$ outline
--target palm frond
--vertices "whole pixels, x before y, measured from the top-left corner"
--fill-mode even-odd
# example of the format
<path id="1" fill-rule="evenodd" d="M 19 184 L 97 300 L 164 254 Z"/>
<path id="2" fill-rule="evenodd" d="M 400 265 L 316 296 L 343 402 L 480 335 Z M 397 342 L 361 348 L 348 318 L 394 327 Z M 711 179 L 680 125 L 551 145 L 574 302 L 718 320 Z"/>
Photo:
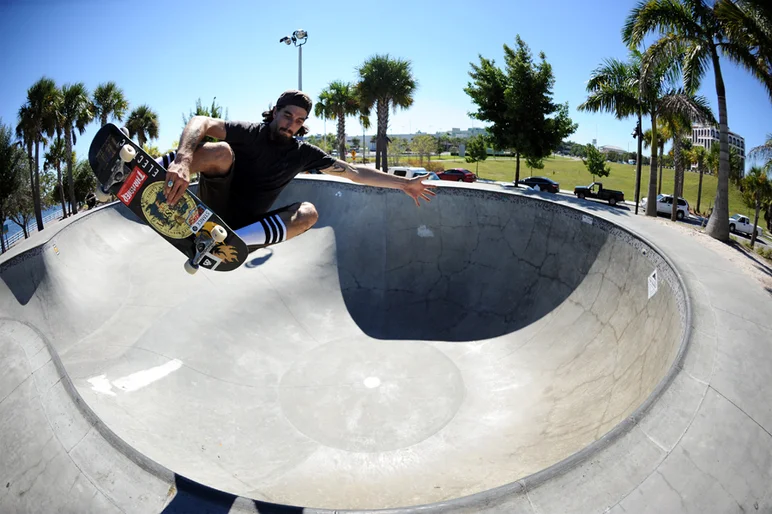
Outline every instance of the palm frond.
<path id="1" fill-rule="evenodd" d="M 667 34 L 672 32 L 681 34 L 686 37 L 702 37 L 704 30 L 697 22 L 692 11 L 687 5 L 676 0 L 643 0 L 635 7 L 628 16 L 623 27 L 622 34 L 624 43 L 631 48 L 640 46 L 646 36 L 651 33 L 656 32 Z"/>
<path id="2" fill-rule="evenodd" d="M 688 39 L 679 34 L 671 33 L 662 37 L 651 45 L 643 55 L 641 66 L 640 88 L 642 97 L 651 100 L 661 96 L 662 92 L 673 87 L 681 73 L 684 55 L 689 43 Z"/>
<path id="3" fill-rule="evenodd" d="M 669 118 L 674 120 L 673 126 L 681 126 L 679 132 L 683 132 L 695 122 L 701 123 L 712 124 L 716 123 L 715 117 L 706 98 L 689 94 L 683 90 L 673 90 L 662 97 L 659 103 L 659 111 L 662 118 Z"/>

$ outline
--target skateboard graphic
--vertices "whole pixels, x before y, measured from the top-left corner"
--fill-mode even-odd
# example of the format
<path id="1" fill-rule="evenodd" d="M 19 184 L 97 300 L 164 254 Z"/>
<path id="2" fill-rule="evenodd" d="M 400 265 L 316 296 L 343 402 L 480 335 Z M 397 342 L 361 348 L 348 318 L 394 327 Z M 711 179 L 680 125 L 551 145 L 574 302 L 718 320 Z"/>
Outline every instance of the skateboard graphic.
<path id="1" fill-rule="evenodd" d="M 186 190 L 181 199 L 173 206 L 169 205 L 164 194 L 165 169 L 114 124 L 107 124 L 100 129 L 93 139 L 89 151 L 89 161 L 98 183 L 95 195 L 100 202 L 108 201 L 113 194 L 148 225 L 187 257 L 184 267 L 187 272 L 193 274 L 201 267 L 216 271 L 230 271 L 239 267 L 248 258 L 247 244 L 214 212 L 205 205 L 197 196 Z"/>

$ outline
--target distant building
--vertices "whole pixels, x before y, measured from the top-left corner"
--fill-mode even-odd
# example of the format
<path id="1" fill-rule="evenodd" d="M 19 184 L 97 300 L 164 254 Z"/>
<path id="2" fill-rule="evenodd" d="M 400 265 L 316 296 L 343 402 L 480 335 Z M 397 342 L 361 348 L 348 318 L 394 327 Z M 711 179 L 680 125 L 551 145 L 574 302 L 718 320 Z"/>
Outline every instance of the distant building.
<path id="1" fill-rule="evenodd" d="M 627 153 L 625 149 L 611 145 L 603 145 L 598 148 L 598 150 L 602 153 L 607 154 L 611 152 L 614 152 L 622 154 Z"/>
<path id="2" fill-rule="evenodd" d="M 719 135 L 719 127 L 703 124 L 694 124 L 692 127 L 692 145 L 703 146 L 706 150 L 710 150 L 711 146 L 720 142 Z M 735 149 L 741 158 L 742 165 L 741 169 L 745 170 L 745 143 L 744 138 L 730 131 L 728 134 L 729 138 L 729 147 Z"/>

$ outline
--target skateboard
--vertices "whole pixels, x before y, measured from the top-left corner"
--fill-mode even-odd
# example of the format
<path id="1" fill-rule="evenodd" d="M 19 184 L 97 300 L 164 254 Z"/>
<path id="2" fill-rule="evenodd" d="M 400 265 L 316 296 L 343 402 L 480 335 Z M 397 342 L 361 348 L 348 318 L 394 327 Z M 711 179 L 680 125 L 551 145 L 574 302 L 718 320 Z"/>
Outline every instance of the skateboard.
<path id="1" fill-rule="evenodd" d="M 214 212 L 210 209 L 195 195 L 187 190 L 175 206 L 168 205 L 164 194 L 165 168 L 128 137 L 127 133 L 113 124 L 107 124 L 98 131 L 90 145 L 89 160 L 92 170 L 98 181 L 96 196 L 99 201 L 108 201 L 113 194 L 162 237 L 187 257 L 184 267 L 187 272 L 193 274 L 201 267 L 216 271 L 230 271 L 239 267 L 246 259 L 249 253 L 246 243 Z"/>

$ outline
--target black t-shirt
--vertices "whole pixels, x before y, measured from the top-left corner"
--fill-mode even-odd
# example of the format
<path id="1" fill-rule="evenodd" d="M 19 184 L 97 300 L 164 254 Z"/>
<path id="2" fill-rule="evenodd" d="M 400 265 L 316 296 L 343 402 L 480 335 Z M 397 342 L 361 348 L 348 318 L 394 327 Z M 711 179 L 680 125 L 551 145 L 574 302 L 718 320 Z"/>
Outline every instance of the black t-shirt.
<path id="1" fill-rule="evenodd" d="M 297 174 L 308 170 L 329 168 L 336 160 L 317 147 L 293 138 L 290 142 L 283 144 L 272 140 L 269 133 L 270 128 L 267 124 L 232 121 L 225 121 L 226 134 L 225 141 L 230 145 L 235 155 L 234 168 L 228 195 L 229 224 L 238 227 L 254 223 L 260 216 L 269 210 L 280 193 Z"/>

